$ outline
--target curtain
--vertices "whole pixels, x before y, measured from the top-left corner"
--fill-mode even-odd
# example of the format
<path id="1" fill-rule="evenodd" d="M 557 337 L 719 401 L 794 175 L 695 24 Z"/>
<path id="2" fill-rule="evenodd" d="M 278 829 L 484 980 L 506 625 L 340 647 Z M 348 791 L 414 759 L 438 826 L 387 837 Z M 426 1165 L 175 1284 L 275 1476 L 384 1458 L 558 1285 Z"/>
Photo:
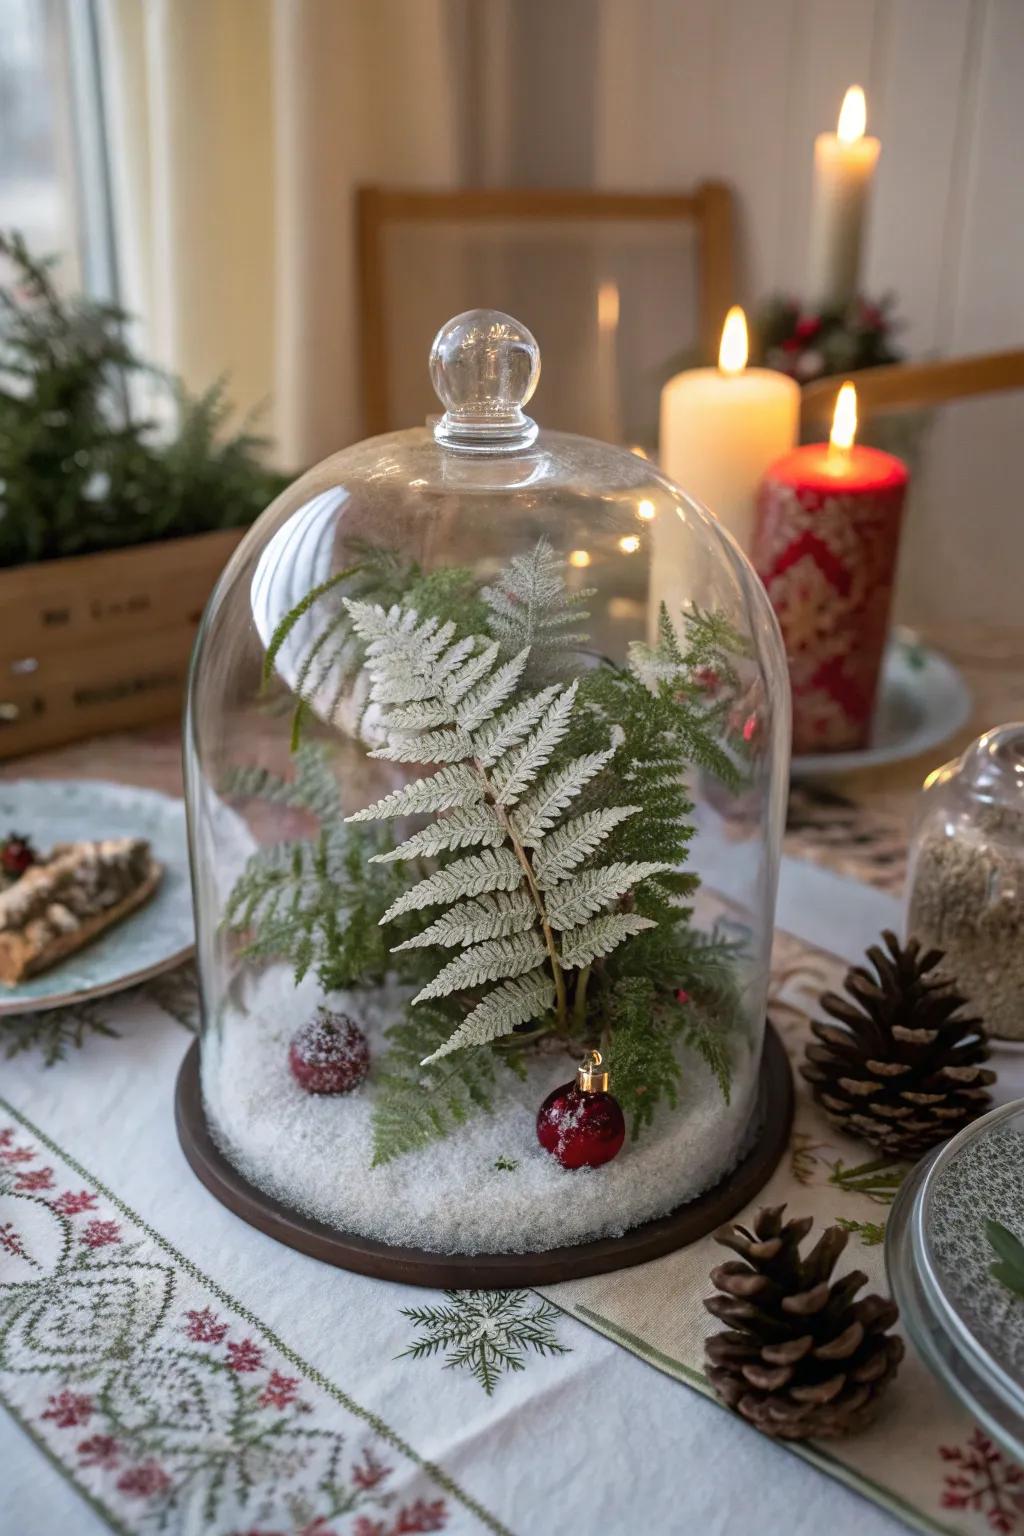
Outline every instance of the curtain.
<path id="1" fill-rule="evenodd" d="M 449 186 L 460 181 L 460 64 L 467 31 L 464 0 L 101 0 L 101 41 L 122 296 L 126 307 L 140 317 L 140 340 L 148 354 L 199 392 L 224 375 L 240 417 L 255 412 L 281 466 L 301 467 L 362 435 L 355 279 L 354 189 L 363 182 Z"/>

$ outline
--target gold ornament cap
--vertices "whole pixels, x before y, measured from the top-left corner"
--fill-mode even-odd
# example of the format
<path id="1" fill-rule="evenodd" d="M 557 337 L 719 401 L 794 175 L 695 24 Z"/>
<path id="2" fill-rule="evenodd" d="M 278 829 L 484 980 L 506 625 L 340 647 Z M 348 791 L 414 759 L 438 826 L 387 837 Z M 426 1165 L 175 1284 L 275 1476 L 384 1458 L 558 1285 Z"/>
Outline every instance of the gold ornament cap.
<path id="1" fill-rule="evenodd" d="M 602 1053 L 595 1049 L 585 1053 L 578 1067 L 577 1078 L 577 1086 L 580 1091 L 586 1093 L 609 1092 L 609 1073 L 603 1061 Z"/>

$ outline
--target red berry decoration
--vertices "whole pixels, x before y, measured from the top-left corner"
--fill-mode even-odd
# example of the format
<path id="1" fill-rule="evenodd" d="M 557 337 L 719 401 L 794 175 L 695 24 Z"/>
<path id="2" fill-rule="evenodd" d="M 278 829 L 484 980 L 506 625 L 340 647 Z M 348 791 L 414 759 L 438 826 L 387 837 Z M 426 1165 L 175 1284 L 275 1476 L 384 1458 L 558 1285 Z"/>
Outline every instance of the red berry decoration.
<path id="1" fill-rule="evenodd" d="M 623 1146 L 626 1128 L 620 1104 L 608 1090 L 609 1075 L 598 1050 L 587 1052 L 580 1064 L 576 1080 L 556 1088 L 543 1102 L 537 1116 L 537 1134 L 541 1145 L 555 1156 L 565 1168 L 597 1167 L 613 1159 Z"/>
<path id="2" fill-rule="evenodd" d="M 293 1077 L 305 1091 L 312 1094 L 335 1095 L 349 1093 L 359 1085 L 367 1075 L 370 1061 L 369 1047 L 365 1034 L 351 1018 L 341 1013 L 332 1013 L 321 1006 L 311 1020 L 301 1026 L 292 1039 L 289 1049 L 289 1064 Z"/>
<path id="3" fill-rule="evenodd" d="M 11 831 L 0 844 L 0 869 L 4 875 L 10 878 L 17 879 L 39 861 L 36 851 L 28 838 Z"/>

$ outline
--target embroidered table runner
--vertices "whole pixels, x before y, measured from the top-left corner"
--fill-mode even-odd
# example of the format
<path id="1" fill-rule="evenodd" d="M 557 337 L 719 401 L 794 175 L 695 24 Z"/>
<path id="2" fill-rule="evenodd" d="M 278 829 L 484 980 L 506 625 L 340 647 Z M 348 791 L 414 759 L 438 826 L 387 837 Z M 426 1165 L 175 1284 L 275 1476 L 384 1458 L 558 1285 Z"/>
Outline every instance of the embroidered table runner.
<path id="1" fill-rule="evenodd" d="M 1024 1473 L 1008 1465 L 910 1355 L 875 1431 L 836 1450 L 789 1454 L 676 1382 L 700 1387 L 701 1341 L 711 1322 L 700 1305 L 717 1252 L 709 1241 L 640 1269 L 538 1292 L 444 1296 L 337 1272 L 278 1245 L 233 1218 L 196 1183 L 176 1146 L 171 1109 L 174 1077 L 195 1020 L 189 975 L 180 972 L 118 999 L 5 1023 L 2 1040 L 19 1049 L 0 1069 L 0 1397 L 11 1417 L 0 1420 L 3 1536 L 49 1536 L 56 1531 L 205 1533 L 209 1536 L 410 1536 L 418 1531 L 556 1533 L 568 1522 L 592 1531 L 729 1532 L 739 1529 L 880 1536 L 901 1529 L 894 1516 L 928 1531 L 1024 1533 Z M 827 873 L 788 864 L 779 912 L 803 942 L 781 934 L 774 959 L 774 1015 L 792 1049 L 801 1043 L 804 998 L 832 981 L 840 961 L 807 945 L 838 933 L 848 956 L 894 916 L 890 899 Z M 882 1285 L 879 1237 L 897 1174 L 827 1128 L 801 1098 L 791 1154 L 763 1197 L 851 1225 L 850 1257 Z M 875 1501 L 875 1508 L 805 1463 L 807 1459 Z"/>

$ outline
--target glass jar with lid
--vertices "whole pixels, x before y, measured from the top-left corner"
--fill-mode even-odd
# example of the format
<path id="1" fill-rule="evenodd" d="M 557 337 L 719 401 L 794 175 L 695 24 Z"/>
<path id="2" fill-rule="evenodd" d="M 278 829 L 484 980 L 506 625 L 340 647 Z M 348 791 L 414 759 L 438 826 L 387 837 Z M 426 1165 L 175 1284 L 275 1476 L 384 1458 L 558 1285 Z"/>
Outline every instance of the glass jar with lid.
<path id="1" fill-rule="evenodd" d="M 789 743 L 788 679 L 776 623 L 754 570 L 713 518 L 641 456 L 593 440 L 539 431 L 523 410 L 538 380 L 539 352 L 528 330 L 499 312 L 470 311 L 438 334 L 429 363 L 444 413 L 424 427 L 375 438 L 329 457 L 286 490 L 247 534 L 212 596 L 193 660 L 185 749 L 202 1007 L 200 1094 L 209 1140 L 245 1187 L 326 1231 L 442 1255 L 534 1253 L 619 1235 L 687 1204 L 729 1175 L 753 1138 Z M 570 1113 L 551 1147 L 538 1139 L 537 1110 L 595 1052 L 628 1131 L 620 1151 L 596 1165 Z"/>
<path id="2" fill-rule="evenodd" d="M 1024 1041 L 1024 723 L 1012 723 L 984 733 L 958 757 L 929 776 L 922 792 L 912 842 L 908 882 L 907 929 L 925 945 L 944 950 L 944 966 L 994 1036 Z"/>

